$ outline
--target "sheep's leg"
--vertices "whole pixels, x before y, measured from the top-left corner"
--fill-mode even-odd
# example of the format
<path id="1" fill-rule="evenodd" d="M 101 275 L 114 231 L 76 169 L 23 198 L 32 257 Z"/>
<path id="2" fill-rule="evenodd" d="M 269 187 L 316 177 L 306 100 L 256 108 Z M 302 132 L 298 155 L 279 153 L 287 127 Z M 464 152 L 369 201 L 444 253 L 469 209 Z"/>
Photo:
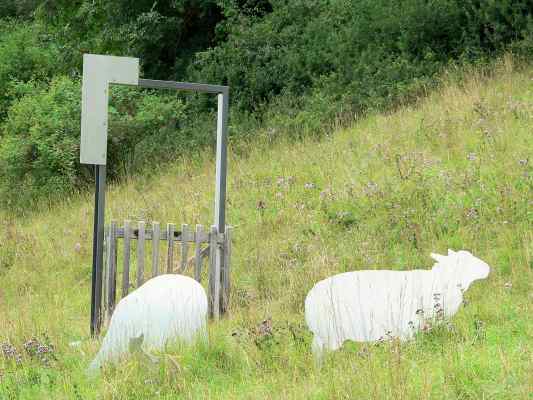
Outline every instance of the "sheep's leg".
<path id="1" fill-rule="evenodd" d="M 312 351 L 316 361 L 319 366 L 321 365 L 323 360 L 324 354 L 324 344 L 322 340 L 315 333 L 312 343 Z"/>

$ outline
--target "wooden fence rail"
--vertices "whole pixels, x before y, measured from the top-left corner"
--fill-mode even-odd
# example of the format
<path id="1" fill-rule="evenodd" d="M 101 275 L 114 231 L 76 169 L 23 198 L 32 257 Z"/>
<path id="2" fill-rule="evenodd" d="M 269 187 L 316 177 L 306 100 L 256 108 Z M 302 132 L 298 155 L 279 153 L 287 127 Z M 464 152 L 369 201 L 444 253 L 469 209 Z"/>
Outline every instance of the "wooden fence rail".
<path id="1" fill-rule="evenodd" d="M 196 225 L 195 231 L 186 224 L 182 224 L 180 232 L 176 230 L 174 224 L 168 223 L 165 229 L 161 230 L 160 222 L 153 221 L 148 228 L 144 221 L 138 221 L 137 227 L 133 227 L 131 221 L 125 220 L 122 227 L 117 226 L 117 222 L 113 220 L 105 230 L 104 250 L 106 255 L 104 269 L 103 301 L 104 321 L 108 322 L 114 310 L 117 299 L 117 280 L 121 278 L 121 287 L 120 298 L 126 296 L 131 288 L 141 286 L 146 280 L 145 266 L 146 250 L 146 242 L 151 240 L 151 272 L 150 277 L 155 277 L 163 273 L 173 273 L 186 274 L 189 266 L 193 266 L 192 276 L 201 283 L 203 262 L 208 258 L 208 291 L 209 315 L 216 319 L 228 310 L 230 285 L 231 231 L 231 227 L 226 227 L 225 233 L 218 233 L 216 226 L 212 226 L 207 233 L 202 225 Z M 136 241 L 136 257 L 135 281 L 130 280 L 134 269 L 132 261 L 132 241 Z M 119 249 L 119 239 L 122 239 L 122 268 L 120 272 L 117 264 Z M 176 243 L 180 248 L 180 255 L 179 262 L 175 255 Z M 167 256 L 164 264 L 160 264 L 162 254 Z M 166 251 L 161 254 L 160 249 L 162 245 L 166 247 Z M 194 254 L 189 259 L 189 253 Z M 223 255 L 217 258 L 217 253 Z"/>

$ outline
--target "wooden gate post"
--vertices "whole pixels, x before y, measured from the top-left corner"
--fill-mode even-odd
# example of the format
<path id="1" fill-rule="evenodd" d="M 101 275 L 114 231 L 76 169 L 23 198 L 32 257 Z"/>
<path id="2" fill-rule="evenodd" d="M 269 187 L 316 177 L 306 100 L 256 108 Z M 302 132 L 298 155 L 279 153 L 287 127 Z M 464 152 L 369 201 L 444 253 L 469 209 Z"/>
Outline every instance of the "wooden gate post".
<path id="1" fill-rule="evenodd" d="M 223 267 L 221 271 L 221 295 L 220 304 L 221 314 L 225 314 L 229 308 L 229 302 L 231 283 L 230 275 L 231 255 L 231 238 L 232 228 L 226 225 L 226 229 L 224 234 L 223 251 Z"/>

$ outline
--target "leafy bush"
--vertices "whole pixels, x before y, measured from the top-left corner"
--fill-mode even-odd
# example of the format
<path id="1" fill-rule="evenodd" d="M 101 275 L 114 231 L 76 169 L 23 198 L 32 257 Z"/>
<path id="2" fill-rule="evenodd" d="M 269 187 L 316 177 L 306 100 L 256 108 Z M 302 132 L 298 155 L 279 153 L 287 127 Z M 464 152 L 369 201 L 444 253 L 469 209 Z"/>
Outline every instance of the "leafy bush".
<path id="1" fill-rule="evenodd" d="M 13 81 L 26 82 L 30 80 L 47 80 L 55 74 L 62 72 L 58 62 L 59 56 L 57 47 L 45 33 L 40 25 L 36 24 L 17 23 L 16 21 L 0 21 L 2 25 L 0 32 L 0 122 L 4 117 L 9 106 L 18 93 L 13 87 Z"/>
<path id="2" fill-rule="evenodd" d="M 523 39 L 531 28 L 532 3 L 525 0 L 516 0 L 481 2 L 474 0 L 408 0 L 380 1 L 372 0 L 332 1 L 307 0 L 285 1 L 272 1 L 273 10 L 262 18 L 239 13 L 230 14 L 233 23 L 225 23 L 228 39 L 216 47 L 198 54 L 196 63 L 191 67 L 191 74 L 195 79 L 226 83 L 231 86 L 236 105 L 242 110 L 252 111 L 260 109 L 278 96 L 305 95 L 316 89 L 352 110 L 357 110 L 386 105 L 407 94 L 411 89 L 428 80 L 451 60 L 472 57 L 503 48 L 513 41 Z"/>
<path id="3" fill-rule="evenodd" d="M 0 0 L 0 18 L 9 17 L 13 17 L 26 18 L 30 17 L 33 12 L 37 6 L 38 0 L 19 0 L 15 1 L 11 0 Z"/>
<path id="4" fill-rule="evenodd" d="M 533 32 L 533 4 L 528 0 L 500 0 L 496 1 L 462 0 L 458 0 L 465 15 L 465 24 L 464 28 L 468 34 L 468 36 L 475 46 L 485 50 L 493 50 L 500 49 L 513 42 L 522 40 L 529 37 Z"/>
<path id="5" fill-rule="evenodd" d="M 215 0 L 138 0 L 133 2 L 128 0 L 82 0 L 74 2 L 69 0 L 50 0 L 36 10 L 37 19 L 48 25 L 56 40 L 61 46 L 64 53 L 71 56 L 64 61 L 76 69 L 81 69 L 81 53 L 113 54 L 140 58 L 143 71 L 151 78 L 184 80 L 183 72 L 196 51 L 205 49 L 215 44 L 216 38 L 215 27 L 222 18 L 222 11 Z"/>
<path id="6" fill-rule="evenodd" d="M 317 82 L 327 82 L 328 87 L 340 87 L 340 93 L 346 93 L 345 82 L 357 82 L 376 97 L 384 92 L 372 82 L 365 82 L 376 75 L 375 81 L 382 82 L 381 87 L 387 89 L 390 81 L 398 77 L 391 76 L 383 82 L 382 68 L 409 51 L 408 18 L 391 15 L 389 7 L 382 3 L 368 0 L 348 2 L 301 1 L 277 2 L 272 13 L 259 20 L 238 13 L 234 24 L 227 24 L 229 31 L 228 41 L 199 55 L 192 74 L 199 79 L 229 84 L 240 108 L 246 110 L 256 110 L 276 96 L 283 94 L 300 95 L 308 93 Z M 399 76 L 397 69 L 407 63 L 396 62 L 394 69 Z M 400 42 L 402 31 L 405 37 L 403 49 Z M 432 26 L 428 20 L 428 27 Z"/>
<path id="7" fill-rule="evenodd" d="M 175 93 L 167 94 L 154 91 L 143 91 L 121 86 L 111 88 L 109 115 L 108 166 L 110 177 L 114 178 L 121 174 L 127 175 L 137 171 L 149 162 L 164 162 L 174 157 L 176 152 L 185 147 L 186 135 L 181 125 L 184 118 L 185 107 L 181 101 L 177 99 Z"/>
<path id="8" fill-rule="evenodd" d="M 79 139 L 80 102 L 79 85 L 66 78 L 58 78 L 50 86 L 33 83 L 33 91 L 14 103 L 2 130 L 3 136 L 0 145 L 0 197 L 3 202 L 15 204 L 22 194 L 34 195 L 38 193 L 49 196 L 70 186 L 79 187 L 75 162 Z"/>
<path id="9" fill-rule="evenodd" d="M 4 204 L 16 209 L 39 197 L 55 197 L 84 187 L 90 179 L 91 171 L 88 167 L 79 164 L 80 111 L 81 91 L 79 82 L 65 77 L 57 77 L 50 85 L 35 83 L 18 85 L 28 94 L 14 103 L 2 128 L 3 136 L 0 142 L 0 199 Z M 149 158 L 164 152 L 165 141 L 171 136 L 173 141 L 178 142 L 176 126 L 183 110 L 183 104 L 174 97 L 158 95 L 123 87 L 113 87 L 111 94 L 108 154 L 108 173 L 111 180 L 123 172 L 132 173 L 131 165 L 142 165 L 142 158 Z"/>

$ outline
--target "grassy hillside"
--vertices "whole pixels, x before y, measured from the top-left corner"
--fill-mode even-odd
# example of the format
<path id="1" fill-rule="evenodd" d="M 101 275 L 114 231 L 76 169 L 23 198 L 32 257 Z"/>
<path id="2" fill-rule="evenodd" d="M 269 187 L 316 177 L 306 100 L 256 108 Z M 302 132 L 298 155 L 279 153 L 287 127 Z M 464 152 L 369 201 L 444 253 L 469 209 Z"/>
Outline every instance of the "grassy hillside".
<path id="1" fill-rule="evenodd" d="M 516 68 L 509 59 L 500 63 L 491 77 L 475 72 L 466 81 L 448 83 L 417 105 L 401 108 L 389 115 L 373 115 L 354 122 L 353 128 L 331 133 L 319 141 L 269 142 L 272 132 L 265 131 L 251 144 L 235 143 L 230 150 L 228 222 L 235 226 L 231 315 L 218 324 L 210 324 L 210 345 L 188 349 L 169 348 L 156 366 L 142 359 L 130 360 L 94 379 L 85 376 L 85 369 L 100 345 L 88 338 L 91 249 L 92 199 L 89 195 L 66 200 L 48 212 L 26 218 L 3 215 L 0 231 L 0 343 L 5 344 L 0 359 L 0 399 L 146 398 L 341 399 L 528 399 L 533 391 L 533 202 L 533 135 L 533 67 Z M 445 252 L 447 248 L 470 250 L 493 267 L 489 279 L 476 283 L 466 294 L 467 303 L 447 325 L 432 330 L 409 343 L 388 342 L 377 345 L 348 343 L 342 350 L 330 355 L 320 369 L 315 366 L 310 350 L 311 335 L 306 330 L 303 315 L 304 296 L 317 280 L 337 272 L 359 269 L 430 267 L 429 251 Z M 214 167 L 211 155 L 201 159 L 183 159 L 148 178 L 135 178 L 109 190 L 107 218 L 209 225 L 212 218 Z M 54 347 L 44 356 L 24 349 L 24 343 L 33 337 Z M 272 334 L 262 334 L 257 325 L 272 317 Z M 18 362 L 9 355 L 8 342 L 21 354 Z M 73 347 L 68 343 L 81 340 L 81 346 Z"/>

